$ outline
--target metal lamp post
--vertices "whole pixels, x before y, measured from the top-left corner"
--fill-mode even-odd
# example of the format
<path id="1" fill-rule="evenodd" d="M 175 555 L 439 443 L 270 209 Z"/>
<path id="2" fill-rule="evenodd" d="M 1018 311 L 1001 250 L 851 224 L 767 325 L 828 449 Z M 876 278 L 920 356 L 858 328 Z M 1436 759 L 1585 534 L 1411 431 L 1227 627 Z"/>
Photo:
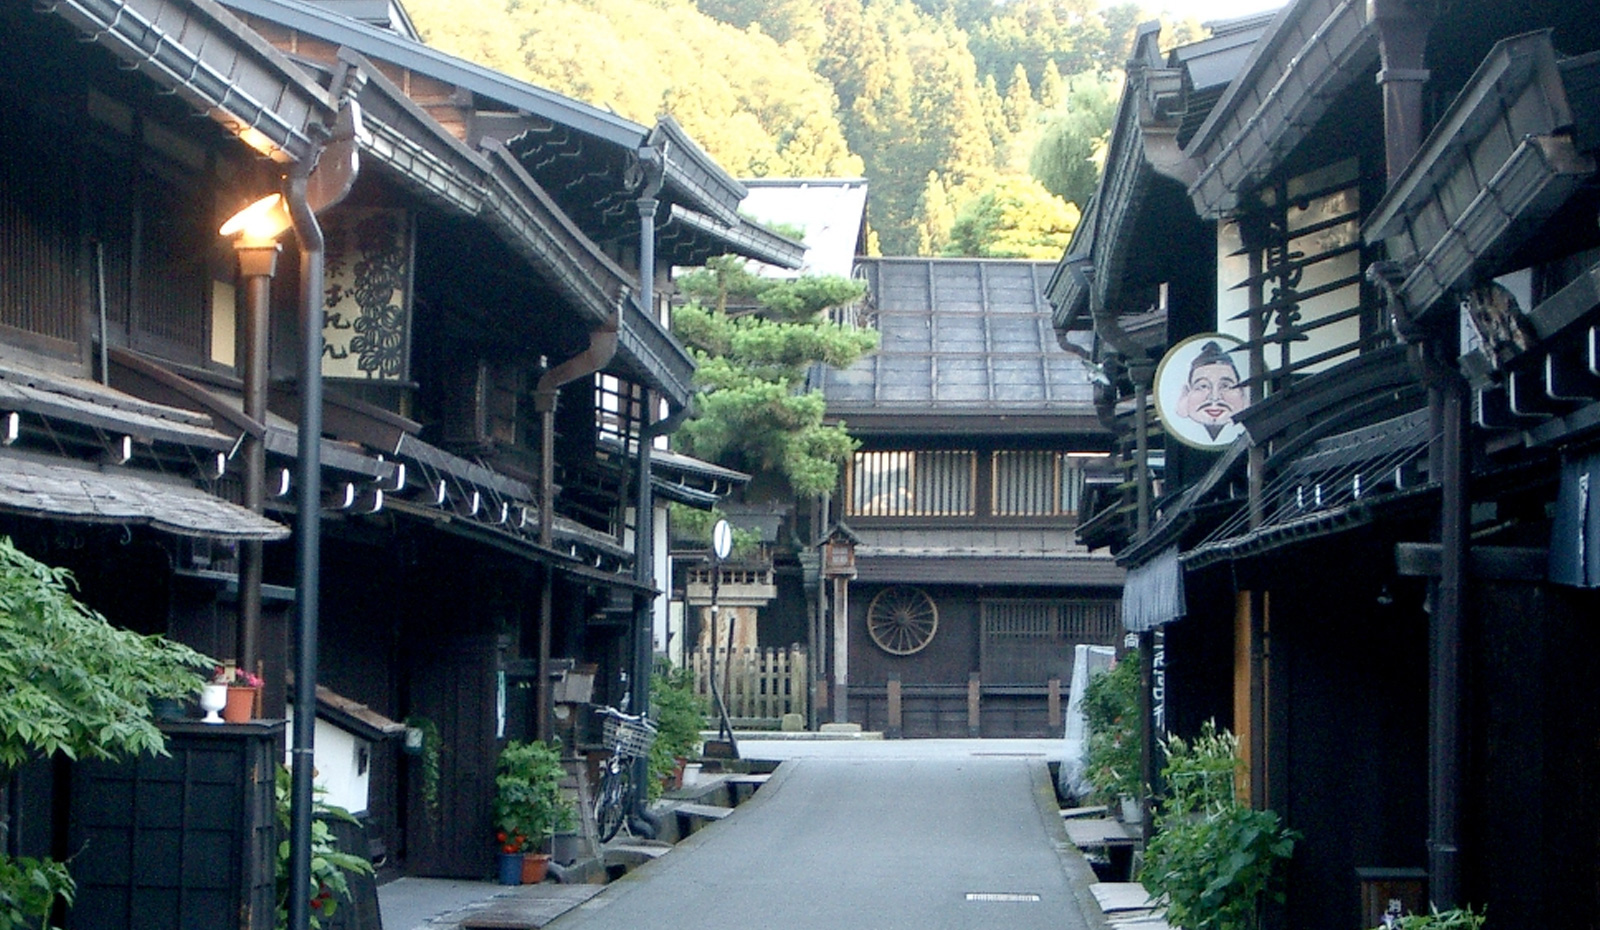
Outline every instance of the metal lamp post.
<path id="1" fill-rule="evenodd" d="M 233 237 L 245 299 L 242 357 L 243 412 L 253 423 L 265 423 L 267 406 L 268 352 L 267 334 L 271 287 L 282 246 L 277 240 L 292 225 L 281 194 L 272 194 L 255 202 L 234 215 L 220 229 L 221 236 Z M 259 674 L 263 544 L 257 539 L 240 543 L 238 615 L 235 649 L 239 667 Z M 265 460 L 264 436 L 247 432 L 242 441 L 244 506 L 256 514 L 264 512 Z"/>

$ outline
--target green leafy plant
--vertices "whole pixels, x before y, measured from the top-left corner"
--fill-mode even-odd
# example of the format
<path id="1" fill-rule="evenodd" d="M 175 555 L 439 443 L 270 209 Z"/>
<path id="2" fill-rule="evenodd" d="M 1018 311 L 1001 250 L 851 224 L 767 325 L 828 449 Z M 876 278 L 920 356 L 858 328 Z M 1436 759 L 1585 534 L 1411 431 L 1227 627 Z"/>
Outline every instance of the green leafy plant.
<path id="1" fill-rule="evenodd" d="M 75 898 L 76 886 L 64 862 L 28 857 L 0 857 L 0 927 L 9 930 L 47 926 L 51 912 L 58 900 L 70 907 Z"/>
<path id="2" fill-rule="evenodd" d="M 425 805 L 431 813 L 437 813 L 439 806 L 439 787 L 441 768 L 442 742 L 437 725 L 429 718 L 419 715 L 411 715 L 405 721 L 406 725 L 420 730 L 422 734 L 422 746 L 420 755 L 421 789 Z"/>
<path id="3" fill-rule="evenodd" d="M 662 777 L 675 770 L 677 760 L 691 758 L 697 754 L 701 732 L 707 726 L 707 704 L 695 691 L 692 670 L 659 664 L 651 681 L 651 719 L 657 726 L 657 735 L 649 754 L 649 793 L 652 800 L 662 791 Z"/>
<path id="4" fill-rule="evenodd" d="M 558 750 L 552 745 L 537 741 L 511 741 L 502 749 L 497 764 L 494 814 L 497 848 L 504 853 L 532 852 L 555 832 L 571 829 L 574 823 L 574 811 L 559 787 L 565 773 Z"/>
<path id="5" fill-rule="evenodd" d="M 1140 798 L 1144 788 L 1142 772 L 1143 731 L 1139 724 L 1139 691 L 1142 681 L 1138 654 L 1130 653 L 1121 658 L 1112 668 L 1093 677 L 1085 689 L 1082 705 L 1089 733 L 1086 760 L 1086 776 L 1100 800 L 1109 802 L 1121 797 Z"/>
<path id="6" fill-rule="evenodd" d="M 349 874 L 373 874 L 373 866 L 362 856 L 339 849 L 329 821 L 338 820 L 354 824 L 359 822 L 346 809 L 324 802 L 322 789 L 314 787 L 311 832 L 309 924 L 315 930 L 336 913 L 340 901 L 350 901 Z M 275 775 L 276 812 L 280 838 L 277 849 L 276 873 L 277 903 L 276 927 L 287 928 L 290 891 L 290 849 L 292 777 L 288 768 L 280 766 Z"/>
<path id="7" fill-rule="evenodd" d="M 1480 930 L 1485 926 L 1486 914 L 1475 913 L 1470 906 L 1443 911 L 1433 908 L 1429 914 L 1414 914 L 1396 918 L 1381 925 L 1374 930 Z"/>
<path id="8" fill-rule="evenodd" d="M 196 671 L 215 667 L 215 661 L 187 647 L 156 636 L 144 636 L 118 628 L 73 597 L 74 580 L 67 570 L 48 566 L 20 551 L 9 538 L 0 537 L 0 784 L 8 783 L 15 769 L 33 760 L 59 754 L 72 759 L 165 753 L 165 740 L 151 713 L 151 700 L 186 698 L 199 690 L 204 678 Z M 50 860 L 0 856 L 0 930 L 46 925 L 56 900 L 71 903 L 76 888 L 64 864 Z"/>
<path id="9" fill-rule="evenodd" d="M 1152 895 L 1165 902 L 1167 922 L 1183 930 L 1251 930 L 1257 926 L 1260 904 L 1266 896 L 1282 902 L 1282 865 L 1291 855 L 1298 835 L 1285 827 L 1273 811 L 1255 810 L 1237 800 L 1234 777 L 1240 763 L 1237 737 L 1208 720 L 1192 743 L 1173 736 L 1161 744 L 1167 761 L 1162 772 L 1169 790 L 1156 821 L 1157 832 L 1147 848 L 1139 878 Z"/>

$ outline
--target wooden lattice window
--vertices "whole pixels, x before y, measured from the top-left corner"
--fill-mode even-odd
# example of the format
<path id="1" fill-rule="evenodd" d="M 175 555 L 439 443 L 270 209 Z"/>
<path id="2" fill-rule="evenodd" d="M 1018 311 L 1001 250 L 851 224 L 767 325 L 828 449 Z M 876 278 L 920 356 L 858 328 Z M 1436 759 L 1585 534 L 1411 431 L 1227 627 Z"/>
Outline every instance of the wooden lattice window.
<path id="1" fill-rule="evenodd" d="M 970 451 L 896 451 L 856 452 L 851 463 L 847 513 L 853 516 L 969 516 L 974 514 L 977 454 Z"/>
<path id="2" fill-rule="evenodd" d="M 1006 450 L 993 453 L 992 466 L 991 512 L 997 516 L 1069 516 L 1077 513 L 1083 493 L 1085 458 L 1068 453 L 1036 450 Z"/>
<path id="3" fill-rule="evenodd" d="M 0 117 L 0 134 L 9 140 L 27 140 L 27 144 L 0 145 L 0 324 L 69 344 L 77 339 L 79 317 L 87 297 L 80 257 L 76 166 L 69 154 L 76 148 L 67 135 L 48 122 L 28 120 L 26 114 L 9 107 Z"/>
<path id="4" fill-rule="evenodd" d="M 984 684 L 1007 685 L 1043 685 L 1052 677 L 1058 677 L 1065 683 L 1070 679 L 1075 644 L 1114 645 L 1120 634 L 1120 602 L 1113 600 L 1062 601 L 1006 599 L 981 602 L 982 634 L 980 673 Z"/>

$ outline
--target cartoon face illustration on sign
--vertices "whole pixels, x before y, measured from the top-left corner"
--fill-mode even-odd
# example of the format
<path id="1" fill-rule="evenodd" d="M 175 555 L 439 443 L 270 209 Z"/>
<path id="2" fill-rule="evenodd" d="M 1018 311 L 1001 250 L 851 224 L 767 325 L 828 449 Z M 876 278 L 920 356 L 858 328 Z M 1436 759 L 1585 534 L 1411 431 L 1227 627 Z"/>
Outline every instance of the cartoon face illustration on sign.
<path id="1" fill-rule="evenodd" d="M 1188 377 L 1182 389 L 1176 409 L 1177 414 L 1199 423 L 1213 440 L 1232 422 L 1234 414 L 1249 403 L 1241 384 L 1237 368 L 1232 360 L 1215 341 L 1206 341 L 1191 363 Z"/>
<path id="2" fill-rule="evenodd" d="M 1237 340 L 1225 335 L 1212 333 L 1190 338 L 1173 347 L 1163 360 L 1157 373 L 1157 406 L 1166 430 L 1185 444 L 1202 448 L 1219 448 L 1230 444 L 1242 431 L 1234 417 L 1249 405 L 1249 396 L 1243 384 L 1245 377 L 1241 372 L 1242 353 Z"/>

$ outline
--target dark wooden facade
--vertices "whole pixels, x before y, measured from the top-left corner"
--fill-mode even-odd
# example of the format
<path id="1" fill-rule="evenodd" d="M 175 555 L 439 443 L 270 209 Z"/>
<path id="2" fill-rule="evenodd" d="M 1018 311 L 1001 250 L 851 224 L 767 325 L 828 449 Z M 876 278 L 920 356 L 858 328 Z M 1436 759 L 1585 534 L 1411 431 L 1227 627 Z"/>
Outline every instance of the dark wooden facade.
<path id="1" fill-rule="evenodd" d="M 1576 617 L 1594 609 L 1592 590 L 1573 558 L 1577 477 L 1586 472 L 1594 393 L 1572 364 L 1597 307 L 1586 282 L 1596 258 L 1594 22 L 1566 4 L 1346 4 L 1301 0 L 1278 15 L 1223 24 L 1212 38 L 1160 55 L 1153 27 L 1141 30 L 1100 193 L 1051 284 L 1058 328 L 1093 320 L 1101 366 L 1112 377 L 1098 404 L 1118 421 L 1133 482 L 1100 497 L 1080 535 L 1129 567 L 1129 599 L 1145 606 L 1126 618 L 1164 672 L 1157 728 L 1188 736 L 1212 716 L 1242 737 L 1253 804 L 1278 811 L 1302 836 L 1289 867 L 1288 906 L 1268 911 L 1269 925 L 1302 928 L 1360 927 L 1361 876 L 1394 869 L 1421 874 L 1437 905 L 1487 907 L 1491 922 L 1586 928 L 1600 898 L 1600 813 L 1590 791 L 1600 707 L 1582 661 L 1595 637 Z M 1181 338 L 1238 327 L 1255 364 L 1244 435 L 1233 448 L 1205 453 L 1160 438 L 1141 457 L 1136 428 L 1157 360 Z M 1156 223 L 1192 231 L 1187 246 L 1151 248 Z"/>
<path id="2" fill-rule="evenodd" d="M 879 330 L 880 351 L 823 380 L 830 417 L 843 421 L 860 443 L 832 505 L 832 516 L 856 536 L 854 570 L 843 593 L 848 602 L 846 712 L 850 720 L 908 737 L 1057 736 L 1076 643 L 1118 644 L 1117 601 L 1122 575 L 1107 557 L 1092 555 L 1071 539 L 1086 486 L 1117 478 L 1101 467 L 1109 439 L 1093 412 L 1087 370 L 1080 359 L 1056 344 L 1043 294 L 1049 266 L 1018 261 L 861 259 L 857 266 L 869 289 L 858 317 Z M 891 618 L 908 610 L 913 623 L 890 633 Z M 842 609 L 835 588 L 827 609 Z"/>
<path id="3" fill-rule="evenodd" d="M 236 254 L 217 229 L 234 210 L 282 185 L 354 99 L 364 113 L 359 172 L 347 197 L 318 216 L 327 241 L 324 371 L 320 682 L 394 720 L 424 715 L 441 729 L 446 785 L 439 808 L 422 803 L 417 766 L 393 741 L 374 746 L 368 850 L 390 868 L 478 879 L 491 873 L 493 761 L 505 739 L 536 736 L 540 625 L 549 623 L 552 654 L 602 666 L 596 699 L 616 702 L 639 659 L 637 623 L 655 595 L 626 540 L 639 487 L 636 448 L 659 403 L 675 410 L 687 402 L 692 363 L 640 292 L 667 268 L 728 250 L 796 265 L 801 247 L 735 215 L 742 191 L 669 120 L 643 127 L 430 50 L 410 37 L 300 4 L 246 3 L 237 7 L 135 0 L 103 8 L 7 6 L 1 13 L 0 158 L 0 450 L 0 528 L 33 555 L 77 573 L 84 601 L 124 628 L 168 634 L 222 659 L 238 654 L 240 541 L 265 540 L 260 655 L 267 717 L 285 716 L 296 566 L 288 539 L 295 478 L 301 257 L 290 234 L 270 290 L 268 416 L 259 421 L 241 411 L 242 294 Z M 65 851 L 71 770 L 44 765 L 21 779 L 9 850 L 29 854 Z M 658 266 L 640 270 L 637 210 L 617 226 L 610 205 L 639 197 L 630 168 L 662 151 Z M 242 444 L 254 438 L 265 447 L 265 515 L 242 509 Z M 552 499 L 541 495 L 542 403 L 554 397 Z"/>

